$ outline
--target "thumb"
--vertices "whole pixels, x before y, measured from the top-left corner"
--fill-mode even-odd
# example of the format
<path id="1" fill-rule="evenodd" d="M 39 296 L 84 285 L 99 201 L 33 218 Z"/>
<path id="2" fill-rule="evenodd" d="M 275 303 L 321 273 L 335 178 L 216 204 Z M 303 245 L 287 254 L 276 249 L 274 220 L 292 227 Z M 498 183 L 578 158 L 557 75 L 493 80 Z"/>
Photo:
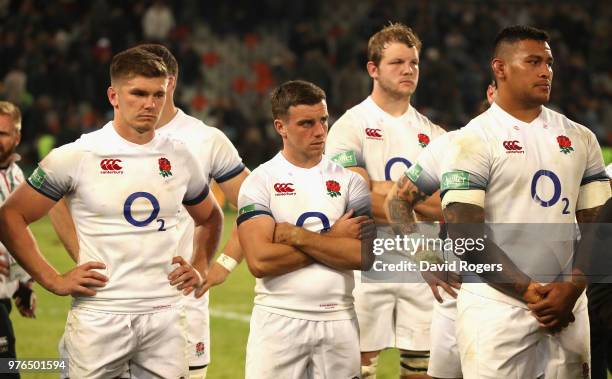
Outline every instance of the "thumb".
<path id="1" fill-rule="evenodd" d="M 336 221 L 344 221 L 350 218 L 351 218 L 354 213 L 354 211 L 355 210 L 351 209 L 350 210 L 340 217 L 341 218 Z"/>
<path id="2" fill-rule="evenodd" d="M 552 287 L 548 285 L 543 285 L 545 286 L 541 286 L 535 287 L 535 291 L 539 294 L 541 295 L 545 295 L 549 293 L 552 289 Z"/>

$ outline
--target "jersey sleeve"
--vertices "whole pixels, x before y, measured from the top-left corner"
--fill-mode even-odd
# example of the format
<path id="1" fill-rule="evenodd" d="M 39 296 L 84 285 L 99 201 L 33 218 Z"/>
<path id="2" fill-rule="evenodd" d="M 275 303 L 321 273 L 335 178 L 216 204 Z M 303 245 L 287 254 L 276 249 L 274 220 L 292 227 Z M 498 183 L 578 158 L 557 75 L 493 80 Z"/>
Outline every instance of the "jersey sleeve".
<path id="1" fill-rule="evenodd" d="M 238 199 L 238 216 L 236 221 L 238 225 L 247 220 L 256 216 L 267 215 L 273 217 L 270 207 L 270 192 L 264 172 L 260 169 L 257 169 L 248 176 L 243 183 L 240 189 Z"/>
<path id="2" fill-rule="evenodd" d="M 208 180 L 205 176 L 201 169 L 196 170 L 189 170 L 189 179 L 183 201 L 183 205 L 190 206 L 197 205 L 206 199 L 210 191 L 208 184 Z M 185 162 L 185 167 L 200 167 L 200 166 L 195 157 L 190 153 L 185 150 L 188 156 L 187 160 Z"/>
<path id="3" fill-rule="evenodd" d="M 440 180 L 442 168 L 441 163 L 445 152 L 443 151 L 447 144 L 447 137 L 444 135 L 432 141 L 420 154 L 416 164 L 410 167 L 405 173 L 408 179 L 414 183 L 420 191 L 430 196 L 440 188 Z"/>
<path id="4" fill-rule="evenodd" d="M 486 190 L 488 186 L 491 162 L 491 152 L 483 135 L 477 130 L 463 129 L 454 136 L 452 143 L 447 145 L 447 153 L 445 159 L 445 163 L 442 172 L 440 188 L 442 198 L 448 191 L 465 190 Z"/>
<path id="5" fill-rule="evenodd" d="M 331 128 L 326 142 L 326 155 L 333 161 L 345 167 L 365 167 L 365 161 L 363 155 L 363 145 L 359 133 L 359 129 L 356 125 L 354 117 L 347 113 L 337 120 Z"/>
<path id="6" fill-rule="evenodd" d="M 238 152 L 231 142 L 223 132 L 217 129 L 214 129 L 213 139 L 214 139 L 212 146 L 213 150 L 213 158 L 211 174 L 218 184 L 231 179 L 242 172 L 246 168 Z"/>
<path id="7" fill-rule="evenodd" d="M 585 143 L 587 151 L 587 160 L 584 172 L 581 181 L 581 185 L 577 201 L 576 209 L 580 210 L 592 208 L 602 205 L 610 198 L 610 188 L 609 181 L 604 164 L 602 152 L 594 133 L 584 127 L 586 135 L 586 139 Z"/>
<path id="8" fill-rule="evenodd" d="M 52 150 L 40 163 L 27 180 L 28 184 L 37 191 L 47 197 L 55 201 L 60 200 L 64 195 L 74 191 L 77 177 L 83 157 L 84 152 L 76 148 L 74 142 Z"/>
<path id="9" fill-rule="evenodd" d="M 364 215 L 372 217 L 371 206 L 370 192 L 367 184 L 361 176 L 351 171 L 351 178 L 349 182 L 348 197 L 347 210 L 354 209 L 354 216 L 359 216 Z"/>

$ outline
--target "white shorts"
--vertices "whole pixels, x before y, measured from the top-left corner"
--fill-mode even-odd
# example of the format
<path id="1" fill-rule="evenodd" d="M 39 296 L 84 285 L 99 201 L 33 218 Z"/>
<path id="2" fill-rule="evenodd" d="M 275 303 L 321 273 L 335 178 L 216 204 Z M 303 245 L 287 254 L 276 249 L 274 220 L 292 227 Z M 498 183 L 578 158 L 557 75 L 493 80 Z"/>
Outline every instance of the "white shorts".
<path id="1" fill-rule="evenodd" d="M 435 302 L 433 308 L 433 313 L 431 327 L 431 346 L 429 363 L 427 375 L 437 378 L 461 378 L 462 376 L 460 357 L 456 337 L 456 331 L 455 322 L 457 315 L 456 304 L 456 300 L 445 292 L 441 290 L 441 295 L 444 301 L 442 304 Z"/>
<path id="2" fill-rule="evenodd" d="M 180 303 L 185 310 L 187 321 L 188 359 L 189 365 L 192 369 L 198 368 L 202 368 L 210 363 L 210 331 L 209 306 L 209 291 L 203 297 L 196 299 L 192 293 L 190 296 L 182 296 Z"/>
<path id="3" fill-rule="evenodd" d="M 537 321 L 526 307 L 517 306 L 512 298 L 505 302 L 491 299 L 475 293 L 466 291 L 464 283 L 458 297 L 457 338 L 464 378 L 536 378 L 544 372 L 546 378 L 579 378 L 588 377 L 590 364 L 590 342 L 586 295 L 579 297 L 573 312 L 576 320 L 555 336 L 550 335 L 540 328 Z"/>
<path id="4" fill-rule="evenodd" d="M 388 348 L 396 348 L 413 351 L 430 351 L 430 329 L 432 317 L 434 298 L 429 286 L 425 283 L 362 283 L 360 278 L 357 274 L 355 278 L 354 302 L 360 329 L 360 348 L 362 352 L 378 351 Z"/>
<path id="5" fill-rule="evenodd" d="M 119 314 L 107 313 L 80 308 L 72 308 L 68 315 L 64 337 L 65 352 L 69 360 L 69 377 L 81 379 L 117 377 L 124 373 L 128 361 L 131 378 L 174 378 L 188 377 L 188 366 L 186 358 L 186 324 L 183 309 L 173 307 L 156 313 L 138 314 Z"/>
<path id="6" fill-rule="evenodd" d="M 359 333 L 356 319 L 332 321 L 315 321 L 292 318 L 271 313 L 255 305 L 252 314 L 247 347 L 246 362 L 246 379 L 286 379 L 327 378 L 350 379 L 360 377 L 360 353 L 358 347 Z"/>

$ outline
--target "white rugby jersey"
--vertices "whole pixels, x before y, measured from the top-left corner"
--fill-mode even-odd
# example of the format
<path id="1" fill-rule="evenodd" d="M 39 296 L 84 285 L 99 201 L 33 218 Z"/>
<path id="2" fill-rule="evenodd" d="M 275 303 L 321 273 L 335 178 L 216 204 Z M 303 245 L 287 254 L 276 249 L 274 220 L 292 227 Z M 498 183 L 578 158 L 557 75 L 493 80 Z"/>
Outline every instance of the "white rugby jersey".
<path id="1" fill-rule="evenodd" d="M 4 254 L 4 258 L 9 262 L 10 278 L 0 274 L 0 299 L 7 298 L 11 298 L 18 286 L 18 281 L 26 282 L 30 278 L 17 263 L 2 243 L 0 241 L 0 249 Z M 20 184 L 25 180 L 22 171 L 14 161 L 5 169 L 0 169 L 0 205 L 2 205 L 8 197 L 16 188 Z"/>
<path id="2" fill-rule="evenodd" d="M 253 171 L 243 184 L 240 191 L 238 224 L 258 215 L 270 215 L 277 223 L 286 222 L 303 227 L 308 230 L 318 232 L 329 228 L 344 214 L 350 209 L 354 209 L 356 215 L 370 214 L 370 203 L 368 187 L 363 178 L 324 157 L 316 166 L 308 169 L 297 167 L 286 160 L 279 152 L 273 159 L 263 164 Z M 317 262 L 306 267 L 283 275 L 256 279 L 254 304 L 265 307 L 270 312 L 302 319 L 315 320 L 328 320 L 349 319 L 354 317 L 352 292 L 354 285 L 353 272 L 349 270 L 336 270 Z"/>
<path id="3" fill-rule="evenodd" d="M 594 134 L 585 127 L 568 119 L 564 115 L 543 107 L 540 115 L 529 124 L 514 118 L 494 103 L 488 110 L 474 119 L 464 128 L 456 134 L 447 152 L 448 166 L 442 178 L 442 197 L 450 190 L 480 189 L 486 192 L 484 201 L 485 221 L 489 224 L 514 223 L 516 226 L 493 226 L 493 239 L 523 272 L 541 281 L 545 278 L 553 279 L 556 275 L 570 267 L 573 247 L 570 240 L 575 232 L 576 211 L 580 200 L 585 209 L 603 204 L 610 195 L 609 190 L 590 195 L 588 199 L 579 199 L 580 187 L 595 181 L 607 181 L 605 174 L 601 150 Z"/>
<path id="4" fill-rule="evenodd" d="M 440 189 L 440 181 L 444 171 L 443 167 L 445 162 L 446 154 L 452 142 L 452 138 L 456 135 L 457 131 L 452 131 L 443 135 L 431 142 L 420 154 L 415 164 L 408 169 L 405 174 L 421 191 L 430 196 Z"/>
<path id="5" fill-rule="evenodd" d="M 196 205 L 208 196 L 209 188 L 196 160 L 183 143 L 157 134 L 153 140 L 143 145 L 134 144 L 120 137 L 110 121 L 100 130 L 84 135 L 76 141 L 53 150 L 40 164 L 27 181 L 30 186 L 51 199 L 58 200 L 64 196 L 68 198 L 79 241 L 79 264 L 100 260 L 107 268 L 99 271 L 109 278 L 106 286 L 98 289 L 95 296 L 76 297 L 73 305 L 107 312 L 132 313 L 148 312 L 174 305 L 178 300 L 180 292 L 170 285 L 167 276 L 177 266 L 171 264 L 172 257 L 179 255 L 178 246 L 180 235 L 177 229 L 178 215 L 182 204 Z"/>
<path id="6" fill-rule="evenodd" d="M 222 183 L 233 178 L 244 170 L 245 166 L 242 160 L 234 146 L 221 130 L 206 125 L 201 121 L 184 113 L 180 108 L 174 118 L 167 124 L 157 130 L 158 134 L 171 137 L 184 143 L 196 158 L 201 167 L 202 173 L 209 182 L 213 179 L 218 183 Z M 193 254 L 194 221 L 184 209 L 180 211 L 178 228 L 181 234 L 179 252 L 187 261 L 192 262 Z"/>
<path id="7" fill-rule="evenodd" d="M 395 181 L 414 163 L 421 152 L 431 141 L 446 132 L 410 106 L 406 113 L 399 117 L 393 117 L 381 109 L 369 96 L 362 102 L 347 111 L 330 129 L 326 144 L 326 155 L 345 167 L 357 166 L 364 167 L 372 180 L 379 181 L 390 180 Z"/>

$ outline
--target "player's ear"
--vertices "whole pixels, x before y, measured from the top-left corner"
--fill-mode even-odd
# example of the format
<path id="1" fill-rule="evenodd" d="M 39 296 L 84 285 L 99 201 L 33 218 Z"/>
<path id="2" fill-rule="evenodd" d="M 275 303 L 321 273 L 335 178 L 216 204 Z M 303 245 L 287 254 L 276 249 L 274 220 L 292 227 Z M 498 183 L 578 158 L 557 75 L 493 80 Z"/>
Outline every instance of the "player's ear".
<path id="1" fill-rule="evenodd" d="M 494 58 L 491 62 L 491 66 L 493 73 L 495 77 L 501 79 L 505 79 L 505 74 L 506 67 L 505 63 L 502 59 L 498 58 Z"/>
<path id="2" fill-rule="evenodd" d="M 378 74 L 378 68 L 376 65 L 373 61 L 368 61 L 367 64 L 367 71 L 370 77 L 374 79 L 377 78 Z"/>
<path id="3" fill-rule="evenodd" d="M 118 106 L 117 92 L 116 91 L 111 85 L 107 90 L 107 94 L 110 104 L 114 107 L 112 108 L 117 108 Z"/>
<path id="4" fill-rule="evenodd" d="M 275 119 L 274 121 L 274 125 L 275 129 L 279 135 L 284 138 L 287 136 L 287 132 L 285 124 L 281 119 Z"/>

